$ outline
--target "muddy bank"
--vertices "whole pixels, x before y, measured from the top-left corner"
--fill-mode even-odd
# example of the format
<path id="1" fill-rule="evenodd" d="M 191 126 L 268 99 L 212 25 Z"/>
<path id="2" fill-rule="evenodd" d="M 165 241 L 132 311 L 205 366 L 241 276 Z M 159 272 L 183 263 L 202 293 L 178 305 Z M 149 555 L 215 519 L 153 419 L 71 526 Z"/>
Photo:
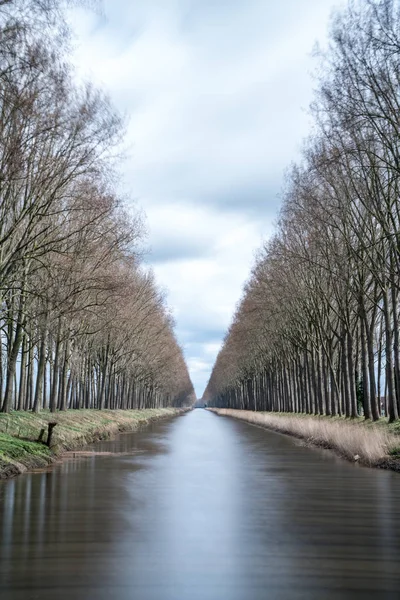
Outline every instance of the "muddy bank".
<path id="1" fill-rule="evenodd" d="M 0 414 L 0 479 L 9 478 L 29 470 L 46 467 L 60 457 L 66 452 L 83 448 L 88 444 L 104 439 L 110 439 L 119 433 L 132 431 L 159 419 L 176 416 L 188 409 L 162 408 L 163 409 L 123 410 L 72 410 L 64 412 L 52 413 L 45 411 L 38 414 L 14 411 L 9 414 Z M 48 425 L 51 421 L 57 423 L 53 430 L 50 449 L 43 443 L 38 443 L 42 429 L 46 432 L 43 439 L 46 440 Z"/>
<path id="2" fill-rule="evenodd" d="M 400 472 L 400 437 L 397 431 L 399 427 L 389 425 L 384 421 L 374 424 L 361 420 L 350 421 L 346 419 L 304 415 L 278 414 L 240 410 L 209 408 L 213 412 L 222 416 L 230 416 L 267 429 L 303 440 L 308 445 L 333 451 L 341 458 L 367 466 L 388 469 Z"/>

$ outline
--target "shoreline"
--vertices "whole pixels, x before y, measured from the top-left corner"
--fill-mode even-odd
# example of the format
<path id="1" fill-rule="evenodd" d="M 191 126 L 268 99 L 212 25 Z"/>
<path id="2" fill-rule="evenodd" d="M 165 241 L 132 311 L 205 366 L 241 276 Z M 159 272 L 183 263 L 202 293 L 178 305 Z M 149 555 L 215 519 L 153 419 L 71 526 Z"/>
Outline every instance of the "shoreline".
<path id="1" fill-rule="evenodd" d="M 273 413 L 259 412 L 231 409 L 222 409 L 210 407 L 206 409 L 220 416 L 226 416 L 237 419 L 270 431 L 304 441 L 307 446 L 331 451 L 337 456 L 349 462 L 360 464 L 367 467 L 385 469 L 400 472 L 400 437 L 386 422 L 371 423 L 360 419 L 353 422 L 339 418 L 288 413 Z"/>
<path id="2" fill-rule="evenodd" d="M 121 433 L 133 432 L 156 421 L 181 415 L 191 409 L 167 407 L 169 408 L 130 410 L 104 410 L 86 409 L 52 413 L 45 411 L 37 414 L 21 411 L 0 414 L 0 481 L 5 480 L 26 472 L 43 469 L 60 460 L 71 451 L 83 449 L 87 445 L 103 440 L 111 439 Z M 43 443 L 37 441 L 39 437 L 41 429 L 45 428 L 47 437 L 47 427 L 49 422 L 56 422 L 53 432 L 50 449 Z"/>

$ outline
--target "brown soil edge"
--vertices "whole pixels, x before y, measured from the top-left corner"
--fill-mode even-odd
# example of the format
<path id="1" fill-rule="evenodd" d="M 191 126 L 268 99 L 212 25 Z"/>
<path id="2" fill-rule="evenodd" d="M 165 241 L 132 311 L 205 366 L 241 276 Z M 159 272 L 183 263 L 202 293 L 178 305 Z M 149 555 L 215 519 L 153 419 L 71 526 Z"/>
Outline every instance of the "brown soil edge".
<path id="1" fill-rule="evenodd" d="M 205 409 L 220 416 L 236 419 L 258 428 L 268 430 L 278 434 L 303 441 L 307 447 L 326 450 L 331 452 L 341 459 L 354 464 L 362 465 L 363 467 L 384 469 L 400 473 L 400 460 L 389 456 L 381 460 L 374 464 L 369 463 L 360 459 L 356 461 L 348 456 L 342 453 L 335 447 L 328 444 L 317 442 L 314 440 L 293 432 L 290 432 L 270 426 L 263 425 L 258 423 L 254 423 L 236 415 L 221 415 L 218 408 L 209 408 Z"/>
<path id="2" fill-rule="evenodd" d="M 127 427 L 125 423 L 116 433 L 114 428 L 109 432 L 104 428 L 93 431 L 87 436 L 84 444 L 79 440 L 75 443 L 70 441 L 67 447 L 57 446 L 55 450 L 51 448 L 49 456 L 39 456 L 31 455 L 25 456 L 23 462 L 15 460 L 6 464 L 0 458 L 0 482 L 28 472 L 40 472 L 47 469 L 57 463 L 70 458 L 74 450 L 78 451 L 93 443 L 107 439 L 111 440 L 121 433 L 127 433 L 142 430 L 154 422 L 171 419 L 182 415 L 192 409 L 190 408 L 176 408 L 173 413 L 169 408 L 169 411 L 163 414 L 147 416 L 142 420 L 136 421 L 132 419 L 131 426 Z M 90 455 L 95 455 L 96 453 L 90 451 Z M 88 457 L 89 452 L 85 453 Z"/>

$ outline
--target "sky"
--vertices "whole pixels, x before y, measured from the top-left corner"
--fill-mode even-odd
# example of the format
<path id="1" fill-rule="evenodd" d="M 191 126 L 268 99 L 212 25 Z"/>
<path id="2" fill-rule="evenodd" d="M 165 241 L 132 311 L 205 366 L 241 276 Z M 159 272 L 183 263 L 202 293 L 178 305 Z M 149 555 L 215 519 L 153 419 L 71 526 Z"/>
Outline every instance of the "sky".
<path id="1" fill-rule="evenodd" d="M 96 11 L 76 7 L 69 12 L 73 31 L 73 57 L 79 77 L 90 80 L 107 91 L 116 107 L 127 119 L 124 159 L 121 164 L 123 187 L 132 210 L 142 210 L 146 215 L 148 263 L 154 271 L 159 284 L 166 292 L 176 323 L 176 333 L 185 355 L 197 396 L 201 397 L 254 261 L 256 252 L 273 232 L 280 205 L 279 195 L 286 169 L 299 155 L 303 140 L 311 128 L 307 112 L 313 89 L 312 73 L 316 66 L 312 53 L 315 42 L 325 43 L 331 11 L 341 0 L 147 0 L 104 0 Z"/>

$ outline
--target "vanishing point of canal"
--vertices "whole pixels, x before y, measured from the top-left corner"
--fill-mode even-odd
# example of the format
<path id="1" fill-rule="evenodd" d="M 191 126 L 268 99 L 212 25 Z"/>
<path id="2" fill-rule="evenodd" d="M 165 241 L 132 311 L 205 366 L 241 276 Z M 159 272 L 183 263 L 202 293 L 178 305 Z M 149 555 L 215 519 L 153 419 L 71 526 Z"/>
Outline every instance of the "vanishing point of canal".
<path id="1" fill-rule="evenodd" d="M 259 600 L 400 599 L 400 474 L 353 466 L 326 452 L 305 448 L 295 440 L 199 409 L 180 417 L 155 424 L 140 432 L 121 435 L 116 441 L 97 443 L 94 450 L 119 453 L 67 460 L 44 473 L 27 474 L 0 484 L 0 600 Z"/>

